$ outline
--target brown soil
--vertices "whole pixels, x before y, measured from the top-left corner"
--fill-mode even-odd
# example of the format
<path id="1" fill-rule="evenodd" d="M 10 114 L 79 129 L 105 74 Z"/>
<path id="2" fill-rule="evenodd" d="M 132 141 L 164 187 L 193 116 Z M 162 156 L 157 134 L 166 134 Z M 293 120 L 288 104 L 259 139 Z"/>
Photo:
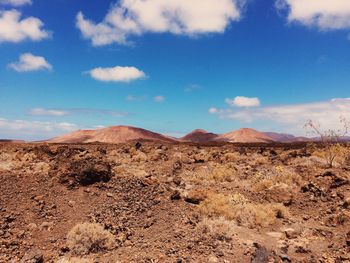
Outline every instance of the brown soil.
<path id="1" fill-rule="evenodd" d="M 95 262 L 284 262 L 350 262 L 350 168 L 346 163 L 330 169 L 326 168 L 323 160 L 313 154 L 314 149 L 304 143 L 296 144 L 184 144 L 143 142 L 117 145 L 107 144 L 26 144 L 4 143 L 0 145 L 0 262 L 81 262 L 85 259 Z M 77 223 L 97 223 L 113 235 L 115 246 L 78 256 L 81 261 L 61 261 L 74 255 L 67 245 L 67 234 Z M 270 204 L 282 206 L 286 211 L 266 215 L 260 210 L 269 209 Z M 227 205 L 227 209 L 215 205 L 209 206 L 212 201 Z M 248 207 L 251 217 L 245 217 Z M 236 205 L 226 204 L 227 199 Z"/>

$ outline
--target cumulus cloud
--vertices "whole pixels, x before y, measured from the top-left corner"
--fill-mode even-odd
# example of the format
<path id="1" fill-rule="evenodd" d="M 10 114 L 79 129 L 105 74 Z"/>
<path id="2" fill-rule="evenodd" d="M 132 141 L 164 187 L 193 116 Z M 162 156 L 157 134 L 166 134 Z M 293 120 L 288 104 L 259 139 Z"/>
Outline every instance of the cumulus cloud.
<path id="1" fill-rule="evenodd" d="M 84 38 L 91 40 L 94 46 L 100 46 L 114 43 L 123 44 L 127 44 L 129 36 L 136 35 L 141 35 L 148 32 L 155 33 L 163 33 L 167 32 L 180 35 L 189 35 L 191 36 L 212 33 L 221 33 L 234 21 L 238 21 L 241 17 L 242 8 L 246 0 L 176 0 L 122 0 L 110 9 L 102 22 L 96 23 L 85 18 L 82 12 L 78 13 L 76 19 L 76 26 L 81 32 Z"/>
<path id="2" fill-rule="evenodd" d="M 231 106 L 242 107 L 256 107 L 260 106 L 260 102 L 259 98 L 255 97 L 251 98 L 242 96 L 238 96 L 232 99 L 228 98 L 224 99 L 226 103 Z"/>
<path id="3" fill-rule="evenodd" d="M 146 77 L 146 74 L 142 71 L 138 69 L 135 67 L 127 67 L 115 66 L 117 67 L 105 68 L 99 67 L 91 70 L 88 72 L 92 78 L 93 78 L 100 81 L 109 82 L 129 82 L 142 78 Z"/>
<path id="4" fill-rule="evenodd" d="M 42 28 L 44 24 L 40 19 L 34 17 L 30 17 L 21 19 L 21 13 L 16 10 L 10 10 L 6 11 L 0 11 L 0 42 L 10 42 L 17 43 L 28 39 L 34 41 L 39 41 L 46 38 L 50 36 L 49 32 L 43 29 Z"/>
<path id="5" fill-rule="evenodd" d="M 21 55 L 18 62 L 15 62 L 8 65 L 8 67 L 18 72 L 26 72 L 44 70 L 52 70 L 52 65 L 47 62 L 45 58 L 40 56 L 36 56 L 30 53 L 26 53 Z"/>
<path id="6" fill-rule="evenodd" d="M 154 97 L 154 101 L 160 103 L 160 102 L 164 102 L 165 101 L 165 97 L 161 95 L 156 96 Z"/>
<path id="7" fill-rule="evenodd" d="M 227 119 L 239 121 L 246 123 L 263 122 L 264 125 L 277 126 L 281 129 L 283 129 L 288 132 L 293 132 L 301 134 L 304 132 L 303 127 L 306 121 L 310 119 L 320 124 L 321 127 L 325 129 L 335 129 L 339 124 L 339 117 L 344 117 L 350 122 L 350 98 L 337 98 L 328 101 L 298 104 L 271 106 L 243 109 L 234 109 L 230 108 L 222 109 L 217 109 L 217 111 L 211 113 L 216 115 L 222 119 Z"/>
<path id="8" fill-rule="evenodd" d="M 293 22 L 298 22 L 307 26 L 313 26 L 323 30 L 344 29 L 350 28 L 350 4 L 348 0 L 281 0 L 277 0 L 276 5 L 278 9 L 287 10 L 288 14 L 288 21 Z"/>
<path id="9" fill-rule="evenodd" d="M 64 133 L 70 132 L 78 129 L 78 126 L 76 124 L 65 122 L 43 122 L 39 121 L 17 120 L 11 120 L 0 118 L 0 138 L 17 139 L 33 140 L 50 138 L 58 135 Z"/>
<path id="10" fill-rule="evenodd" d="M 68 115 L 107 115 L 115 117 L 124 117 L 130 115 L 126 112 L 103 109 L 87 108 L 57 109 L 56 109 L 34 108 L 29 110 L 29 115 L 38 116 L 47 116 L 60 117 Z"/>
<path id="11" fill-rule="evenodd" d="M 16 6 L 16 7 L 25 5 L 30 4 L 32 4 L 32 0 L 0 0 L 0 4 L 9 5 Z"/>

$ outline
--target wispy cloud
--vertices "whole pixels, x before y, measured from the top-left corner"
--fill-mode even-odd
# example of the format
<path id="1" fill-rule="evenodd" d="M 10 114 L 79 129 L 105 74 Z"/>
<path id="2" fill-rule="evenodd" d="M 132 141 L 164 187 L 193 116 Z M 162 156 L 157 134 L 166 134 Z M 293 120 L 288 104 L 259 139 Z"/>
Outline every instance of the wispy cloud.
<path id="1" fill-rule="evenodd" d="M 138 69 L 135 67 L 127 67 L 115 66 L 117 67 L 105 68 L 99 67 L 91 70 L 88 72 L 92 78 L 99 81 L 108 82 L 125 82 L 125 83 L 129 82 L 146 77 L 146 74 L 142 71 Z"/>
<path id="2" fill-rule="evenodd" d="M 155 102 L 160 103 L 165 101 L 165 97 L 161 95 L 157 95 L 159 96 L 155 96 L 154 99 Z"/>
<path id="3" fill-rule="evenodd" d="M 32 4 L 32 0 L 0 0 L 0 4 L 7 5 L 15 6 L 16 7 L 25 5 L 29 5 Z"/>
<path id="4" fill-rule="evenodd" d="M 155 33 L 171 33 L 191 36 L 212 33 L 223 33 L 232 21 L 238 21 L 241 17 L 241 10 L 246 0 L 176 0 L 165 0 L 161 1 L 157 0 L 136 0 L 132 1 L 121 1 L 116 3 L 109 11 L 101 23 L 96 23 L 85 18 L 82 12 L 77 13 L 76 25 L 82 33 L 83 37 L 90 40 L 94 46 L 100 46 L 114 43 L 123 44 L 129 44 L 129 36 L 136 36 L 144 34 L 148 32 Z"/>
<path id="5" fill-rule="evenodd" d="M 0 11 L 0 42 L 10 42 L 17 43 L 26 40 L 39 41 L 50 37 L 50 33 L 42 28 L 44 26 L 43 22 L 39 19 L 35 17 L 28 17 L 21 20 L 21 13 L 16 10 L 10 10 L 6 11 Z"/>
<path id="6" fill-rule="evenodd" d="M 304 130 L 303 128 L 306 121 L 310 119 L 318 123 L 325 129 L 334 129 L 339 126 L 339 117 L 342 116 L 349 120 L 350 120 L 350 98 L 337 98 L 328 101 L 299 104 L 293 104 L 261 107 L 240 109 L 226 108 L 221 109 L 217 108 L 211 108 L 210 113 L 216 115 L 222 119 L 240 121 L 247 124 L 261 123 L 266 127 L 279 127 L 281 130 L 298 134 L 303 134 Z"/>
<path id="7" fill-rule="evenodd" d="M 183 90 L 186 92 L 193 92 L 201 90 L 202 88 L 200 85 L 196 84 L 192 84 L 188 86 Z"/>
<path id="8" fill-rule="evenodd" d="M 48 70 L 52 70 L 52 65 L 47 62 L 45 58 L 40 56 L 36 56 L 30 53 L 25 53 L 20 56 L 20 57 L 18 62 L 15 62 L 8 65 L 8 67 L 18 72 L 28 72 L 33 71 Z"/>
<path id="9" fill-rule="evenodd" d="M 78 108 L 56 109 L 34 108 L 35 109 L 30 109 L 28 113 L 31 115 L 38 116 L 49 116 L 60 117 L 68 115 L 107 115 L 115 117 L 125 117 L 129 115 L 129 113 L 120 111 L 108 110 L 108 109 Z"/>
<path id="10" fill-rule="evenodd" d="M 31 109 L 29 112 L 30 115 L 39 116 L 54 116 L 58 117 L 67 115 L 70 113 L 67 111 L 61 110 L 49 109 L 37 108 L 33 108 L 35 109 Z"/>
<path id="11" fill-rule="evenodd" d="M 124 99 L 127 101 L 131 101 L 129 102 L 134 101 L 143 101 L 147 99 L 147 96 L 139 96 L 129 95 Z"/>
<path id="12" fill-rule="evenodd" d="M 11 120 L 0 118 L 0 138 L 33 140 L 40 139 L 45 139 L 53 137 L 58 135 L 64 133 L 70 132 L 78 129 L 77 125 L 73 123 L 63 122 L 42 122 L 38 121 L 16 120 Z"/>

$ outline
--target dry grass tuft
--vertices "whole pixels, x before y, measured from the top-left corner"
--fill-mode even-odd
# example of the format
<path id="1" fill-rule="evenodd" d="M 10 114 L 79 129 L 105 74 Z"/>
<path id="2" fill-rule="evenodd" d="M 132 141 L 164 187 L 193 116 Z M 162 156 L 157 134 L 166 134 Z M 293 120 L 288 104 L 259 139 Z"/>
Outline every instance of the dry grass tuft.
<path id="1" fill-rule="evenodd" d="M 95 262 L 91 259 L 86 259 L 82 258 L 72 257 L 68 258 L 67 257 L 59 259 L 56 263 L 92 263 Z"/>
<path id="2" fill-rule="evenodd" d="M 255 155 L 254 157 L 254 161 L 255 165 L 260 165 L 258 166 L 269 164 L 270 162 L 268 158 L 264 156 L 259 155 Z"/>
<path id="3" fill-rule="evenodd" d="M 205 234 L 209 234 L 211 236 L 215 239 L 222 241 L 227 241 L 227 242 L 231 241 L 234 235 L 234 223 L 222 217 L 213 219 L 207 218 L 205 218 L 200 222 L 198 226 L 201 231 Z"/>
<path id="4" fill-rule="evenodd" d="M 227 220 L 234 220 L 237 224 L 251 228 L 260 227 L 264 227 L 275 223 L 276 218 L 286 218 L 289 214 L 288 209 L 281 204 L 276 203 L 272 204 L 264 204 L 254 203 L 249 200 L 241 194 L 235 194 L 231 196 L 220 194 L 212 194 L 199 205 L 200 212 L 209 217 L 223 217 Z"/>
<path id="5" fill-rule="evenodd" d="M 230 152 L 223 155 L 224 159 L 223 157 L 224 161 L 231 162 L 237 162 L 241 160 L 241 157 L 239 153 L 237 152 Z"/>
<path id="6" fill-rule="evenodd" d="M 232 182 L 234 179 L 236 175 L 236 170 L 235 168 L 230 166 L 226 166 L 212 167 L 205 166 L 200 168 L 196 171 L 187 174 L 187 177 L 189 177 L 190 181 L 196 184 L 202 184 L 206 182 Z"/>
<path id="7" fill-rule="evenodd" d="M 300 185 L 302 179 L 300 175 L 282 166 L 275 166 L 270 170 L 266 172 L 259 172 L 254 175 L 253 180 L 253 187 L 255 191 L 260 191 L 268 189 L 273 186 L 281 184 L 285 184 L 291 187 Z"/>
<path id="8" fill-rule="evenodd" d="M 67 238 L 67 245 L 73 255 L 86 255 L 90 253 L 95 253 L 100 251 L 109 250 L 115 247 L 115 240 L 114 236 L 100 225 L 95 223 L 81 223 L 72 228 L 72 230 L 68 233 Z"/>

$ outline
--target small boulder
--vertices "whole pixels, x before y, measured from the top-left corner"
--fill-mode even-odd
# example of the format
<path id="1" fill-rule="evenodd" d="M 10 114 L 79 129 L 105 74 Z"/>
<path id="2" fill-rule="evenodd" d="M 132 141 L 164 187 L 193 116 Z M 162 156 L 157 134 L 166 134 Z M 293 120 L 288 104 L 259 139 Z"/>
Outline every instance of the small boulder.
<path id="1" fill-rule="evenodd" d="M 273 202 L 282 203 L 285 205 L 289 205 L 292 203 L 293 197 L 292 189 L 287 185 L 285 184 L 278 184 L 271 187 L 266 190 L 266 197 L 268 201 Z"/>
<path id="2" fill-rule="evenodd" d="M 208 190 L 204 189 L 193 189 L 186 195 L 185 200 L 187 202 L 193 204 L 199 204 L 203 201 L 208 197 Z"/>
<path id="3" fill-rule="evenodd" d="M 38 250 L 32 250 L 28 252 L 24 255 L 24 256 L 21 261 L 21 263 L 43 263 L 44 261 L 43 254 Z"/>
<path id="4" fill-rule="evenodd" d="M 102 160 L 91 158 L 80 159 L 69 163 L 68 164 L 60 176 L 60 182 L 63 183 L 77 184 L 85 186 L 93 184 L 99 182 L 103 181 L 104 182 L 108 182 L 111 178 L 113 176 L 111 166 L 108 162 Z"/>

